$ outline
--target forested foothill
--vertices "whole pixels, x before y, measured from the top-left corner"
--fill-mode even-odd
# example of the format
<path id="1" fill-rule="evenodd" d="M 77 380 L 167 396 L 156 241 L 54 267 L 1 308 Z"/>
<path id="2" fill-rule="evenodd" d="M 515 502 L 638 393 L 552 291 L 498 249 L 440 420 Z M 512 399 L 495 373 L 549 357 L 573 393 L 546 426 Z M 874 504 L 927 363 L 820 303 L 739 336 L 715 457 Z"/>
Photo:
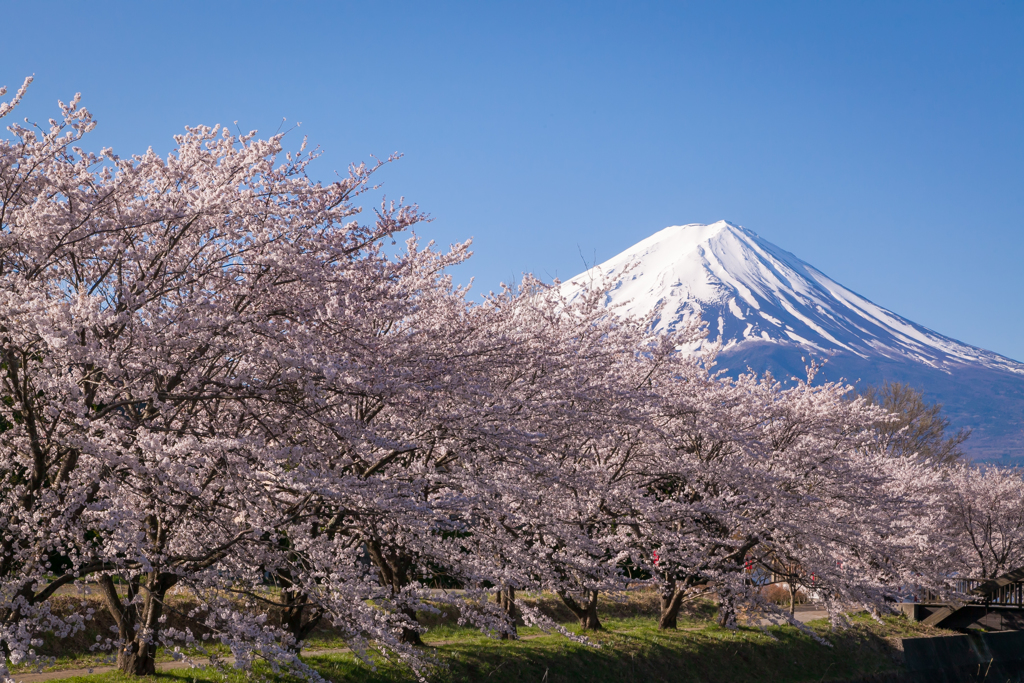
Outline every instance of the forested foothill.
<path id="1" fill-rule="evenodd" d="M 712 357 L 680 352 L 706 332 L 695 323 L 671 335 L 651 333 L 651 319 L 623 319 L 603 306 L 609 282 L 596 282 L 574 300 L 536 279 L 473 300 L 444 273 L 470 256 L 468 241 L 445 250 L 419 243 L 411 230 L 426 218 L 415 205 L 386 201 L 365 214 L 357 206 L 383 163 L 355 166 L 331 184 L 309 178 L 306 143 L 288 152 L 284 134 L 265 139 L 216 127 L 187 128 L 167 157 L 86 151 L 84 139 L 95 124 L 76 96 L 46 125 L 10 123 L 0 146 L 0 636 L 9 664 L 33 662 L 42 640 L 78 639 L 105 610 L 111 628 L 93 644 L 128 675 L 152 674 L 158 647 L 186 653 L 221 647 L 243 668 L 259 661 L 317 679 L 297 656 L 310 634 L 325 626 L 368 663 L 382 654 L 416 671 L 430 660 L 420 641 L 429 615 L 451 614 L 494 638 L 516 639 L 518 622 L 597 646 L 580 633 L 602 629 L 599 598 L 637 589 L 657 592 L 658 629 L 675 630 L 691 605 L 711 604 L 719 624 L 789 622 L 824 641 L 769 597 L 764 586 L 779 582 L 820 600 L 839 629 L 853 610 L 882 615 L 916 593 L 952 596 L 955 577 L 990 578 L 1024 564 L 1024 485 L 1018 472 L 974 467 L 956 456 L 958 442 L 928 405 L 909 411 L 878 394 L 858 398 L 846 384 L 767 376 L 715 374 Z M 527 592 L 557 596 L 582 627 L 570 631 L 521 596 Z M 25 92 L 28 81 L 0 110 L 8 116 Z"/>

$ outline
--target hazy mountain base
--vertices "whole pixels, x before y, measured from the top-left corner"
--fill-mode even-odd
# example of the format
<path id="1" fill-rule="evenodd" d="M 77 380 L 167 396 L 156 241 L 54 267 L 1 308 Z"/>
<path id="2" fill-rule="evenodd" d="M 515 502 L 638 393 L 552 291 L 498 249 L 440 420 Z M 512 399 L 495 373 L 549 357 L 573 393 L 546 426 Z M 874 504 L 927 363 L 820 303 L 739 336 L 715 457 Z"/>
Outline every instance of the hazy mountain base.
<path id="1" fill-rule="evenodd" d="M 954 429 L 966 427 L 974 431 L 962 448 L 975 461 L 1024 467 L 1024 376 L 975 366 L 950 366 L 947 371 L 912 362 L 892 360 L 881 356 L 864 358 L 846 352 L 820 353 L 792 344 L 745 342 L 722 352 L 718 358 L 716 368 L 733 376 L 749 368 L 759 372 L 771 371 L 778 379 L 785 381 L 793 377 L 806 377 L 806 364 L 812 360 L 826 361 L 816 381 L 837 381 L 844 378 L 860 391 L 869 386 L 879 386 L 885 381 L 905 383 L 923 392 L 926 400 L 943 404 L 945 413 Z"/>

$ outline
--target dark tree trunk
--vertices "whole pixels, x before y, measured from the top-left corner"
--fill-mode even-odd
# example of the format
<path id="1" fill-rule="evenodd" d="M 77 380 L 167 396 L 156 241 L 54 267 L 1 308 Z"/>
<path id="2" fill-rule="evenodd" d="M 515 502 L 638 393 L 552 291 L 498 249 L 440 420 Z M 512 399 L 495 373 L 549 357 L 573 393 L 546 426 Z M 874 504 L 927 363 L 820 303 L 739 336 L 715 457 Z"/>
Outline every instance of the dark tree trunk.
<path id="1" fill-rule="evenodd" d="M 413 566 L 412 559 L 398 552 L 385 552 L 381 545 L 375 541 L 368 541 L 366 545 L 367 553 L 378 570 L 381 582 L 391 590 L 392 595 L 398 595 L 409 582 L 409 571 Z M 402 627 L 400 637 L 402 642 L 418 646 L 424 645 L 416 628 Z M 417 623 L 415 611 L 410 608 L 400 608 L 399 612 L 413 623 Z"/>
<path id="2" fill-rule="evenodd" d="M 567 592 L 559 590 L 558 595 L 566 606 L 574 615 L 579 621 L 581 629 L 595 631 L 604 630 L 598 618 L 597 606 L 598 590 L 586 591 L 588 598 L 582 605 L 578 602 Z"/>
<path id="3" fill-rule="evenodd" d="M 140 643 L 134 640 L 118 652 L 117 661 L 118 670 L 123 674 L 137 676 L 155 676 L 155 649 L 152 643 Z"/>
<path id="4" fill-rule="evenodd" d="M 311 604 L 306 593 L 296 588 L 287 575 L 279 574 L 278 579 L 283 588 L 281 593 L 282 599 L 281 626 L 292 638 L 289 648 L 298 655 L 301 651 L 301 644 L 317 626 L 323 618 L 323 612 L 318 605 Z"/>
<path id="5" fill-rule="evenodd" d="M 510 626 L 510 632 L 503 632 L 500 639 L 518 639 L 518 634 L 516 625 L 516 621 L 519 616 L 518 610 L 515 605 L 515 588 L 507 587 L 499 590 L 495 597 L 495 600 L 508 617 Z"/>
<path id="6" fill-rule="evenodd" d="M 789 611 L 791 616 L 795 616 L 795 607 L 796 603 L 797 587 L 791 580 L 788 585 L 789 585 L 790 599 L 790 606 Z"/>
<path id="7" fill-rule="evenodd" d="M 400 640 L 405 643 L 417 646 L 423 646 L 419 631 L 414 628 L 403 627 L 401 631 Z M 412 609 L 406 608 L 401 610 L 401 613 L 414 623 L 417 623 L 416 614 Z"/>
<path id="8" fill-rule="evenodd" d="M 112 579 L 109 575 L 101 577 L 100 584 L 108 610 L 115 620 L 121 645 L 117 655 L 117 667 L 123 674 L 137 676 L 155 675 L 155 654 L 166 592 L 177 583 L 178 577 L 172 574 L 153 571 L 145 576 L 145 584 L 137 576 L 126 582 L 124 599 L 119 596 Z M 141 590 L 142 601 L 134 601 Z"/>
<path id="9" fill-rule="evenodd" d="M 732 627 L 735 623 L 735 608 L 730 598 L 720 598 L 720 602 L 717 619 L 717 624 L 722 627 Z"/>
<path id="10" fill-rule="evenodd" d="M 662 588 L 660 599 L 660 606 L 659 629 L 668 630 L 677 628 L 678 616 L 685 593 L 684 589 L 677 589 L 675 581 L 669 581 Z"/>

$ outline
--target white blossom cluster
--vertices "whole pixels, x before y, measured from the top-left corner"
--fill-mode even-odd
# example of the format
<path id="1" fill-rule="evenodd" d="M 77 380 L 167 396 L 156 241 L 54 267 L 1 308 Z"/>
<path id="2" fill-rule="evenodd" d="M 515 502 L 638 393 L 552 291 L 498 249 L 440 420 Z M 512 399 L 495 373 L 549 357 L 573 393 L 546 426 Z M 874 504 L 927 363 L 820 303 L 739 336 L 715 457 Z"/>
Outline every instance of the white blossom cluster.
<path id="1" fill-rule="evenodd" d="M 363 223 L 354 204 L 378 167 L 354 166 L 334 184 L 315 183 L 305 173 L 314 152 L 285 153 L 280 135 L 264 140 L 215 127 L 187 128 L 170 156 L 91 154 L 78 145 L 95 124 L 76 96 L 47 127 L 11 124 L 0 146 L 0 638 L 10 663 L 32 659 L 41 632 L 70 636 L 93 614 L 55 615 L 49 599 L 66 586 L 99 590 L 117 628 L 96 647 L 110 650 L 125 673 L 152 673 L 156 646 L 199 649 L 212 640 L 229 646 L 237 667 L 261 660 L 316 678 L 296 657 L 304 639 L 320 624 L 333 627 L 365 658 L 372 648 L 419 666 L 417 612 L 450 610 L 496 636 L 515 636 L 514 618 L 565 631 L 514 598 L 517 590 L 551 590 L 594 629 L 597 593 L 646 583 L 662 593 L 662 627 L 673 627 L 682 603 L 704 594 L 717 596 L 726 625 L 741 611 L 787 618 L 760 595 L 759 586 L 780 576 L 816 592 L 838 619 L 851 604 L 881 609 L 910 590 L 942 590 L 957 573 L 993 575 L 1020 561 L 1024 521 L 1019 474 L 943 467 L 889 452 L 873 425 L 886 416 L 837 384 L 812 385 L 813 374 L 787 389 L 771 377 L 720 378 L 709 370 L 712 359 L 678 352 L 704 334 L 693 326 L 669 336 L 651 333 L 651 319 L 619 319 L 602 306 L 610 282 L 597 282 L 571 302 L 533 278 L 473 304 L 443 271 L 469 257 L 469 242 L 442 252 L 411 239 L 394 251 L 395 236 L 425 219 L 416 206 L 385 202 Z M 172 592 L 192 597 L 183 629 L 168 627 Z"/>

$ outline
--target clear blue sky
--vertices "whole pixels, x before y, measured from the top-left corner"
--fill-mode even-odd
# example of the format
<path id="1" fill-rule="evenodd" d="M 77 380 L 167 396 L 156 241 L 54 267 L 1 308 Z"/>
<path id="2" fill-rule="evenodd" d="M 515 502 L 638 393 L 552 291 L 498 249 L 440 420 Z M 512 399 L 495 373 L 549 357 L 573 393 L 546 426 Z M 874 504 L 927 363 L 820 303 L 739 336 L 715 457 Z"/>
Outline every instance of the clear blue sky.
<path id="1" fill-rule="evenodd" d="M 97 2 L 0 2 L 0 83 L 16 88 L 28 73 L 37 78 L 19 115 L 44 120 L 77 90 L 100 122 L 92 145 L 112 145 L 120 153 L 171 149 L 171 136 L 187 124 L 233 122 L 271 134 L 284 116 L 326 152 L 313 171 L 325 179 L 351 162 L 400 150 L 407 156 L 383 174 L 386 192 L 416 201 L 436 219 L 419 232 L 444 244 L 474 236 L 476 256 L 454 274 L 485 291 L 526 271 L 565 279 L 670 224 L 726 219 L 744 225 L 881 305 L 951 337 L 1024 361 L 1024 2 L 605 3 L 505 2 Z"/>

